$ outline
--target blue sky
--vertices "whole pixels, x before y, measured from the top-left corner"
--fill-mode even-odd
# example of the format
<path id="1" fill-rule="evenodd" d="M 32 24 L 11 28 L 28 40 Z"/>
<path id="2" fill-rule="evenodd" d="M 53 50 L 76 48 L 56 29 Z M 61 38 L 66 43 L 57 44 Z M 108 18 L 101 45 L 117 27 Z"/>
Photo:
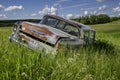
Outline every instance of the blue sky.
<path id="1" fill-rule="evenodd" d="M 38 19 L 42 17 L 43 15 L 48 14 L 52 14 L 61 16 L 66 18 L 75 17 L 90 15 L 94 14 L 97 15 L 102 13 L 107 14 L 111 16 L 120 16 L 120 0 L 0 0 L 0 19 L 28 19 L 33 18 Z"/>

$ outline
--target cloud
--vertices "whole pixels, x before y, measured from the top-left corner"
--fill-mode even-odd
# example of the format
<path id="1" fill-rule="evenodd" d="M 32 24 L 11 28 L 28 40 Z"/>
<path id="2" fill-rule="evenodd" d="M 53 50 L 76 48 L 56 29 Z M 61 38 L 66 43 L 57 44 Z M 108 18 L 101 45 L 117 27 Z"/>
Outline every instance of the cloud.
<path id="1" fill-rule="evenodd" d="M 100 5 L 99 10 L 101 10 L 102 11 L 107 9 L 107 6 L 105 5 L 101 6 Z"/>
<path id="2" fill-rule="evenodd" d="M 76 14 L 75 13 L 74 18 L 78 18 L 82 15 L 79 14 Z"/>
<path id="3" fill-rule="evenodd" d="M 115 8 L 113 8 L 113 12 L 120 12 L 120 7 L 119 6 Z"/>
<path id="4" fill-rule="evenodd" d="M 23 10 L 24 9 L 22 5 L 18 6 L 10 6 L 6 8 L 5 7 L 5 11 L 10 11 L 19 10 Z"/>
<path id="5" fill-rule="evenodd" d="M 4 6 L 0 4 L 0 12 L 3 8 L 4 10 Z"/>
<path id="6" fill-rule="evenodd" d="M 93 11 L 91 11 L 90 14 L 92 15 L 96 15 L 97 13 L 97 11 L 95 10 Z"/>
<path id="7" fill-rule="evenodd" d="M 102 14 L 108 14 L 105 12 L 98 12 L 97 15 Z"/>
<path id="8" fill-rule="evenodd" d="M 4 14 L 0 14 L 0 18 L 6 18 L 8 17 Z"/>
<path id="9" fill-rule="evenodd" d="M 32 16 L 36 16 L 38 14 L 34 13 L 32 14 L 30 15 Z"/>
<path id="10" fill-rule="evenodd" d="M 112 0 L 95 0 L 99 2 L 111 1 Z"/>
<path id="11" fill-rule="evenodd" d="M 119 4 L 120 6 L 120 1 Z"/>
<path id="12" fill-rule="evenodd" d="M 54 2 L 54 6 L 58 6 L 60 3 L 68 1 L 69 0 L 61 0 L 57 1 L 55 4 Z"/>
<path id="13" fill-rule="evenodd" d="M 57 15 L 57 8 L 54 8 L 52 5 L 51 10 L 51 14 L 53 15 Z"/>
<path id="14" fill-rule="evenodd" d="M 74 5 L 65 7 L 63 8 L 59 8 L 62 9 L 69 9 L 78 7 L 83 6 L 93 5 L 97 3 L 93 2 L 91 3 L 79 4 Z M 83 10 L 82 7 L 81 9 Z"/>
<path id="15" fill-rule="evenodd" d="M 64 2 L 69 0 L 61 0 L 58 2 Z"/>
<path id="16" fill-rule="evenodd" d="M 74 5 L 62 8 L 59 9 L 68 9 L 78 7 L 83 6 L 80 4 L 76 5 Z"/>
<path id="17" fill-rule="evenodd" d="M 88 15 L 88 11 L 84 11 L 84 15 Z"/>
<path id="18" fill-rule="evenodd" d="M 0 10 L 4 8 L 4 6 L 0 4 Z"/>
<path id="19" fill-rule="evenodd" d="M 67 14 L 66 17 L 67 19 L 74 18 L 73 14 Z"/>
<path id="20" fill-rule="evenodd" d="M 84 12 L 84 16 L 96 15 L 97 15 L 98 11 L 97 10 L 89 11 L 85 10 Z"/>
<path id="21" fill-rule="evenodd" d="M 42 10 L 37 13 L 42 14 L 48 14 L 50 11 L 50 9 L 47 4 L 43 9 L 44 10 Z"/>
<path id="22" fill-rule="evenodd" d="M 48 7 L 48 5 L 47 5 L 43 8 L 44 9 L 38 12 L 38 13 L 43 15 L 48 14 L 57 15 L 57 8 L 56 8 L 52 6 L 53 7 Z"/>

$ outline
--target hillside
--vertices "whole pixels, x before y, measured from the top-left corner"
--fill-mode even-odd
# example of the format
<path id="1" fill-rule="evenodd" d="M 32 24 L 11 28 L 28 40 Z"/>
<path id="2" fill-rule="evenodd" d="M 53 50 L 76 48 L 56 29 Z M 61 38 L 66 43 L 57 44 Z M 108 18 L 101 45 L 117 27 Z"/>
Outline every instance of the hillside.
<path id="1" fill-rule="evenodd" d="M 110 23 L 103 24 L 91 25 L 89 26 L 92 26 L 97 32 L 97 39 L 101 39 L 104 40 L 109 41 L 114 44 L 117 45 L 119 45 L 120 47 L 120 20 L 116 21 L 114 21 Z"/>
<path id="2" fill-rule="evenodd" d="M 105 32 L 110 31 L 108 32 L 113 31 L 120 31 L 120 20 L 116 21 L 114 21 L 110 23 L 103 24 L 91 25 L 89 26 L 92 26 L 95 30 Z"/>

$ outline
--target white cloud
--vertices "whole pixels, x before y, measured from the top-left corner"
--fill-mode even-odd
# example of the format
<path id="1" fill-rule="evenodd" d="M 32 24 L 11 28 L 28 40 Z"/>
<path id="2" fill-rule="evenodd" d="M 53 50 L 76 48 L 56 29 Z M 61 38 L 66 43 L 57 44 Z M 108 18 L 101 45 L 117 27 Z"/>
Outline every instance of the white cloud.
<path id="1" fill-rule="evenodd" d="M 93 14 L 96 15 L 97 13 L 97 11 L 93 11 Z"/>
<path id="2" fill-rule="evenodd" d="M 43 15 L 48 14 L 57 15 L 57 8 L 56 8 L 52 6 L 53 7 L 48 7 L 48 5 L 47 5 L 43 8 L 44 9 L 38 12 L 38 13 Z"/>
<path id="3" fill-rule="evenodd" d="M 78 18 L 81 16 L 78 14 L 77 14 L 73 17 Z"/>
<path id="4" fill-rule="evenodd" d="M 54 8 L 52 5 L 51 10 L 51 14 L 53 15 L 57 15 L 57 8 Z"/>
<path id="5" fill-rule="evenodd" d="M 61 8 L 59 9 L 69 9 L 79 7 L 81 6 L 82 7 L 82 6 L 93 5 L 97 3 L 94 2 L 90 3 L 78 4 L 74 5 Z M 84 10 L 85 9 L 81 8 L 80 10 Z"/>
<path id="6" fill-rule="evenodd" d="M 69 0 L 61 0 L 58 2 L 64 2 Z"/>
<path id="7" fill-rule="evenodd" d="M 105 12 L 98 12 L 97 15 L 102 14 L 108 14 Z"/>
<path id="8" fill-rule="evenodd" d="M 120 6 L 120 1 L 119 4 Z"/>
<path id="9" fill-rule="evenodd" d="M 90 14 L 92 15 L 96 15 L 97 13 L 96 9 L 95 11 L 91 11 Z"/>
<path id="10" fill-rule="evenodd" d="M 105 5 L 101 6 L 100 5 L 99 10 L 101 10 L 102 11 L 107 9 L 107 6 Z"/>
<path id="11" fill-rule="evenodd" d="M 95 1 L 102 2 L 109 1 L 111 0 L 97 0 Z"/>
<path id="12" fill-rule="evenodd" d="M 4 7 L 4 6 L 0 4 L 0 9 L 3 9 Z"/>
<path id="13" fill-rule="evenodd" d="M 0 18 L 6 18 L 8 17 L 4 14 L 0 14 Z"/>
<path id="14" fill-rule="evenodd" d="M 88 11 L 84 11 L 84 15 L 88 15 Z"/>
<path id="15" fill-rule="evenodd" d="M 34 13 L 32 14 L 30 15 L 32 16 L 36 16 L 38 14 Z"/>
<path id="16" fill-rule="evenodd" d="M 66 17 L 67 19 L 74 18 L 73 14 L 67 14 Z"/>
<path id="17" fill-rule="evenodd" d="M 113 8 L 114 13 L 115 12 L 120 12 L 120 7 L 118 6 L 119 7 Z"/>
<path id="18" fill-rule="evenodd" d="M 44 10 L 42 10 L 37 13 L 42 14 L 48 14 L 50 11 L 50 9 L 47 4 L 43 9 Z"/>
<path id="19" fill-rule="evenodd" d="M 5 11 L 11 11 L 16 10 L 20 10 L 24 9 L 23 6 L 19 5 L 21 6 L 10 6 L 6 8 L 5 7 Z"/>
<path id="20" fill-rule="evenodd" d="M 59 4 L 63 2 L 67 1 L 69 0 L 61 0 L 57 1 L 55 4 L 54 2 L 54 6 L 58 6 Z"/>

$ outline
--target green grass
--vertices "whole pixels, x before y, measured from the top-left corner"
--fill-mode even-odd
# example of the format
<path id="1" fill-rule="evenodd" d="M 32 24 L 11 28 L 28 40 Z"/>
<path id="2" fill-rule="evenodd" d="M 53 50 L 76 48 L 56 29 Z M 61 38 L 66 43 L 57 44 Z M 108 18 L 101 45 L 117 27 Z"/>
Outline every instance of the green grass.
<path id="1" fill-rule="evenodd" d="M 98 31 L 105 32 L 109 32 L 118 31 L 119 33 L 120 29 L 120 19 L 119 21 L 115 21 L 111 23 L 103 24 L 91 25 L 92 27 Z"/>
<path id="2" fill-rule="evenodd" d="M 120 31 L 120 21 L 115 21 L 117 22 L 107 23 L 109 24 L 90 25 L 95 28 L 97 32 L 97 39 L 101 41 L 98 44 L 92 45 L 89 46 L 84 48 L 80 48 L 77 50 L 70 50 L 68 51 L 64 49 L 58 51 L 58 54 L 53 56 L 53 55 L 48 54 L 47 56 L 44 51 L 33 51 L 25 47 L 15 43 L 10 43 L 8 40 L 8 38 L 11 34 L 12 30 L 13 29 L 8 27 L 4 28 L 0 28 L 0 80 L 119 80 L 120 78 Z"/>

